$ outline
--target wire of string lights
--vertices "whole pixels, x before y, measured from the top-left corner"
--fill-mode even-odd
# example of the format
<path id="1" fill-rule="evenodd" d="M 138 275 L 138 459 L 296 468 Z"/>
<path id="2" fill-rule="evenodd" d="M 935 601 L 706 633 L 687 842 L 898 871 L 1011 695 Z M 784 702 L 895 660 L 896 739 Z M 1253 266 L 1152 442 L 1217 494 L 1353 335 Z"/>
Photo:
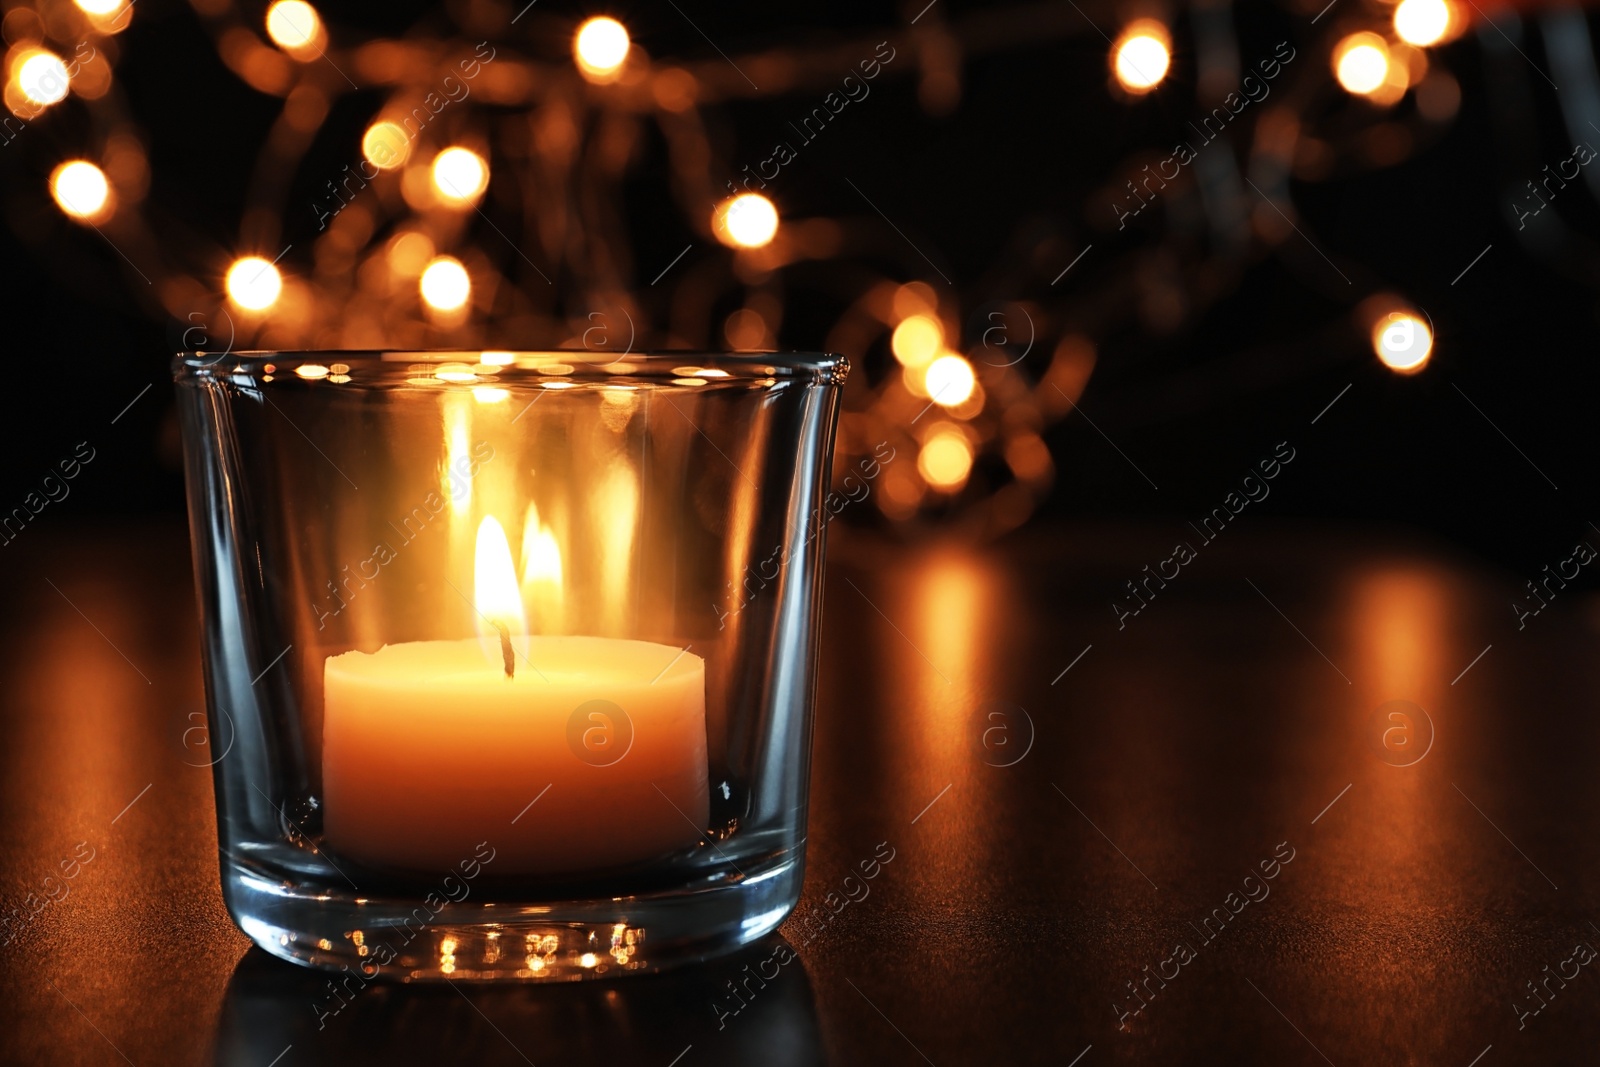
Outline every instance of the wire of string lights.
<path id="1" fill-rule="evenodd" d="M 1221 6 L 1198 5 L 1185 25 L 1199 111 L 1175 147 L 1154 147 L 1106 176 L 1097 216 L 1037 241 L 1005 277 L 963 293 L 862 194 L 863 210 L 849 218 L 785 218 L 769 186 L 794 146 L 752 163 L 729 159 L 709 117 L 736 101 L 805 91 L 819 102 L 802 124 L 828 122 L 876 81 L 913 81 L 921 107 L 938 114 L 957 106 L 965 62 L 1069 38 L 1106 38 L 1106 93 L 1132 108 L 1172 78 L 1175 21 L 1158 10 L 1130 20 L 1108 5 L 1050 2 L 946 17 L 934 6 L 905 26 L 834 43 L 690 60 L 649 56 L 615 17 L 575 22 L 523 5 L 477 0 L 449 7 L 454 31 L 375 39 L 329 26 L 312 3 L 190 0 L 225 67 L 253 90 L 282 102 L 251 169 L 244 209 L 232 238 L 192 231 L 175 206 L 150 203 L 148 151 L 113 74 L 136 6 L 119 0 L 36 0 L 6 8 L 5 143 L 72 107 L 92 116 L 76 153 L 51 160 L 47 190 L 64 224 L 94 228 L 118 253 L 127 285 L 158 318 L 203 326 L 206 344 L 239 348 L 567 348 L 611 359 L 622 348 L 683 347 L 762 351 L 778 344 L 794 278 L 823 263 L 847 290 L 825 346 L 856 361 L 839 436 L 836 477 L 870 469 L 872 505 L 892 523 L 911 528 L 937 522 L 991 535 L 1021 524 L 1050 489 L 1056 470 L 1043 431 L 1072 414 L 1097 362 L 1097 341 L 1133 318 L 1192 318 L 1233 288 L 1246 266 L 1271 253 L 1322 270 L 1288 184 L 1397 162 L 1442 133 L 1458 111 L 1461 90 L 1430 52 L 1467 28 L 1456 0 L 1405 0 L 1385 12 L 1304 12 L 1301 35 L 1268 54 L 1243 57 Z M 1347 265 L 1327 260 L 1379 358 L 1397 374 L 1420 371 L 1434 348 L 1426 315 Z M 658 176 L 694 241 L 667 265 L 637 263 L 622 205 L 647 132 L 661 139 L 669 164 Z M 385 97 L 342 165 L 324 176 L 313 203 L 291 202 L 291 185 L 340 97 L 375 90 Z M 1070 273 L 1096 243 L 1126 259 L 1081 283 Z M 1365 109 L 1359 122 L 1318 120 L 1338 98 Z M 1161 242 L 1114 247 L 1126 229 L 1150 230 L 1159 213 Z M 495 352 L 481 350 L 476 365 L 492 378 Z"/>

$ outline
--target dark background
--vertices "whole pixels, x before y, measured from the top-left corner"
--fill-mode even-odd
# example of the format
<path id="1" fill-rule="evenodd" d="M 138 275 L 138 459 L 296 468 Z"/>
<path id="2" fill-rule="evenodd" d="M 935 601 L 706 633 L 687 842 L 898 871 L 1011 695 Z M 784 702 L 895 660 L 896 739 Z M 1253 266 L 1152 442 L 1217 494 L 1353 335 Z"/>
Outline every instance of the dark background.
<path id="1" fill-rule="evenodd" d="M 1547 66 L 1539 35 L 1509 13 L 1500 18 L 1531 64 L 1492 62 L 1507 50 L 1494 30 L 1470 31 L 1434 56 L 1462 82 L 1463 107 L 1445 137 L 1391 168 L 1294 187 L 1301 229 L 1352 278 L 1347 287 L 1296 236 L 1248 267 L 1237 291 L 1173 334 L 1142 328 L 1136 320 L 1100 338 L 1099 361 L 1081 407 L 1160 488 L 1155 490 L 1078 414 L 1048 431 L 1059 475 L 1046 515 L 1194 517 L 1209 510 L 1274 443 L 1289 437 L 1303 458 L 1254 514 L 1392 522 L 1422 528 L 1527 576 L 1567 555 L 1590 517 L 1596 306 L 1578 234 L 1595 229 L 1595 198 L 1576 181 L 1541 221 L 1572 228 L 1541 255 L 1520 242 L 1509 203 L 1524 181 L 1572 152 L 1551 89 L 1530 65 Z M 786 170 L 777 199 L 785 216 L 856 215 L 863 207 L 844 177 L 879 193 L 878 201 L 954 282 L 966 307 L 1018 294 L 1067 306 L 1092 297 L 1161 240 L 1161 224 L 1107 231 L 1105 186 L 1128 155 L 1168 145 L 1193 108 L 1184 16 L 1178 14 L 1173 75 L 1158 94 L 1130 105 L 1106 92 L 1106 42 L 1090 28 L 967 61 L 960 106 L 942 118 L 922 111 L 911 78 L 880 80 L 881 111 L 838 128 Z M 167 361 L 183 333 L 146 299 L 145 286 L 94 231 L 68 223 L 45 199 L 45 177 L 80 132 L 66 119 L 37 122 L 0 154 L 8 222 L 0 236 L 8 277 L 0 293 L 9 375 L 0 395 L 6 462 L 0 468 L 0 508 L 10 509 L 80 440 L 91 440 L 99 458 L 41 521 L 179 511 L 182 497 Z M 228 248 L 257 144 L 280 102 L 250 90 L 222 66 L 193 12 L 168 0 L 144 0 L 120 43 L 117 78 L 143 125 L 153 176 L 150 200 L 189 230 Z M 921 4 L 696 4 L 689 10 L 730 55 L 900 28 Z M 1428 311 L 1437 330 L 1433 362 L 1420 376 L 1398 377 L 1379 365 L 1349 309 L 1378 290 L 1400 292 Z M 1320 76 L 1333 14 L 1310 36 L 1304 13 L 1249 2 L 1234 11 L 1245 58 L 1288 36 L 1301 49 L 1300 74 Z M 671 5 L 633 3 L 610 9 L 654 57 L 708 57 L 708 44 Z M 343 38 L 446 27 L 429 5 L 322 3 L 324 19 Z M 692 234 L 672 213 L 645 209 L 660 198 L 649 158 L 637 166 L 636 263 L 665 262 Z M 716 117 L 736 159 L 759 158 L 772 129 L 801 105 L 783 97 L 721 108 Z M 298 181 L 335 169 L 382 98 L 376 90 L 341 99 Z M 820 347 L 835 309 L 798 303 L 786 313 L 782 346 Z M 1066 258 L 1029 265 L 1026 251 L 1052 241 L 1065 250 L 1100 244 L 1059 287 L 1048 284 Z M 541 2 L 541 30 L 597 12 L 588 5 Z M 1086 16 L 1114 33 L 1125 15 L 1104 4 L 1084 5 Z M 956 20 L 980 6 L 941 0 L 932 17 Z M 1347 385 L 1353 387 L 1308 434 L 1298 429 Z M 108 422 L 151 382 L 154 387 L 114 425 Z M 1451 281 L 1489 243 L 1494 246 L 1456 285 Z M 565 53 L 566 37 L 527 47 Z"/>

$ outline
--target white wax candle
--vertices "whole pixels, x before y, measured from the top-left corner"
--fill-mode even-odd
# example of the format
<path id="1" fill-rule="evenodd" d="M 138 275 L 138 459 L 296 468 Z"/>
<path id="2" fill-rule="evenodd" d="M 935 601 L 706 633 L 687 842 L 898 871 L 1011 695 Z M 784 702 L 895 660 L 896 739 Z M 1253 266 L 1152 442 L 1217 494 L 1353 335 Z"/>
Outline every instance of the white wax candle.
<path id="1" fill-rule="evenodd" d="M 323 753 L 324 833 L 332 850 L 369 864 L 420 872 L 452 870 L 484 840 L 495 849 L 494 873 L 593 873 L 647 861 L 698 842 L 709 818 L 704 660 L 670 645 L 596 637 L 538 636 L 519 638 L 515 677 L 506 678 L 497 651 L 486 657 L 484 643 L 474 639 L 416 642 L 333 656 L 326 660 Z M 576 711 L 596 699 L 616 705 L 623 717 L 603 704 Z"/>

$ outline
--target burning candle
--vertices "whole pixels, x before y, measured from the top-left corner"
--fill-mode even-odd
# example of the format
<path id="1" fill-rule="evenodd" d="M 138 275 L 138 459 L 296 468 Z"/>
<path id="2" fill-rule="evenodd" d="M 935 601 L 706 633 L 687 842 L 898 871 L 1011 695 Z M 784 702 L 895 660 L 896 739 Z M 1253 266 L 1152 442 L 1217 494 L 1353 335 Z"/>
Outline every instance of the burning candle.
<path id="1" fill-rule="evenodd" d="M 709 817 L 704 660 L 684 649 L 651 642 L 600 637 L 527 635 L 515 565 L 500 523 L 488 516 L 478 528 L 473 605 L 481 622 L 479 638 L 414 642 L 331 656 L 324 663 L 323 789 L 325 838 L 332 850 L 371 865 L 416 872 L 449 871 L 485 840 L 495 849 L 495 873 L 576 874 L 626 868 L 696 844 Z M 542 581 L 522 583 L 525 590 L 559 581 L 559 548 L 541 540 Z"/>

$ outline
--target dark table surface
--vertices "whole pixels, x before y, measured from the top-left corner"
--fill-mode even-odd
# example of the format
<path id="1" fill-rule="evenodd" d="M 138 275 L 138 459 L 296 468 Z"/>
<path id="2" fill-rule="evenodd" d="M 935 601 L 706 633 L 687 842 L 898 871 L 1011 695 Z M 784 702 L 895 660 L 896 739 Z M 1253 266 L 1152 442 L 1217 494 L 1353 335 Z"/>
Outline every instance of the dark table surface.
<path id="1" fill-rule="evenodd" d="M 373 986 L 319 1030 L 324 977 L 265 956 L 231 925 L 221 904 L 193 601 L 185 535 L 178 526 L 27 529 L 0 561 L 0 906 L 19 906 L 65 863 L 77 874 L 0 954 L 0 1062 L 46 1064 L 625 1063 L 1183 1064 L 1593 1064 L 1600 1061 L 1600 976 L 1579 943 L 1600 947 L 1597 613 L 1573 593 L 1518 626 L 1510 605 L 1522 580 L 1392 532 L 1258 525 L 1228 530 L 1120 630 L 1110 604 L 1124 581 L 1171 554 L 1166 526 L 1028 531 L 997 546 L 892 546 L 857 535 L 836 538 L 828 582 L 805 897 L 784 931 L 799 955 L 735 1014 L 723 983 L 773 950 L 655 977 L 557 987 Z M 845 875 L 887 841 L 895 855 L 862 898 L 821 922 Z M 1385 719 L 1389 700 L 1412 701 L 1411 719 Z"/>

